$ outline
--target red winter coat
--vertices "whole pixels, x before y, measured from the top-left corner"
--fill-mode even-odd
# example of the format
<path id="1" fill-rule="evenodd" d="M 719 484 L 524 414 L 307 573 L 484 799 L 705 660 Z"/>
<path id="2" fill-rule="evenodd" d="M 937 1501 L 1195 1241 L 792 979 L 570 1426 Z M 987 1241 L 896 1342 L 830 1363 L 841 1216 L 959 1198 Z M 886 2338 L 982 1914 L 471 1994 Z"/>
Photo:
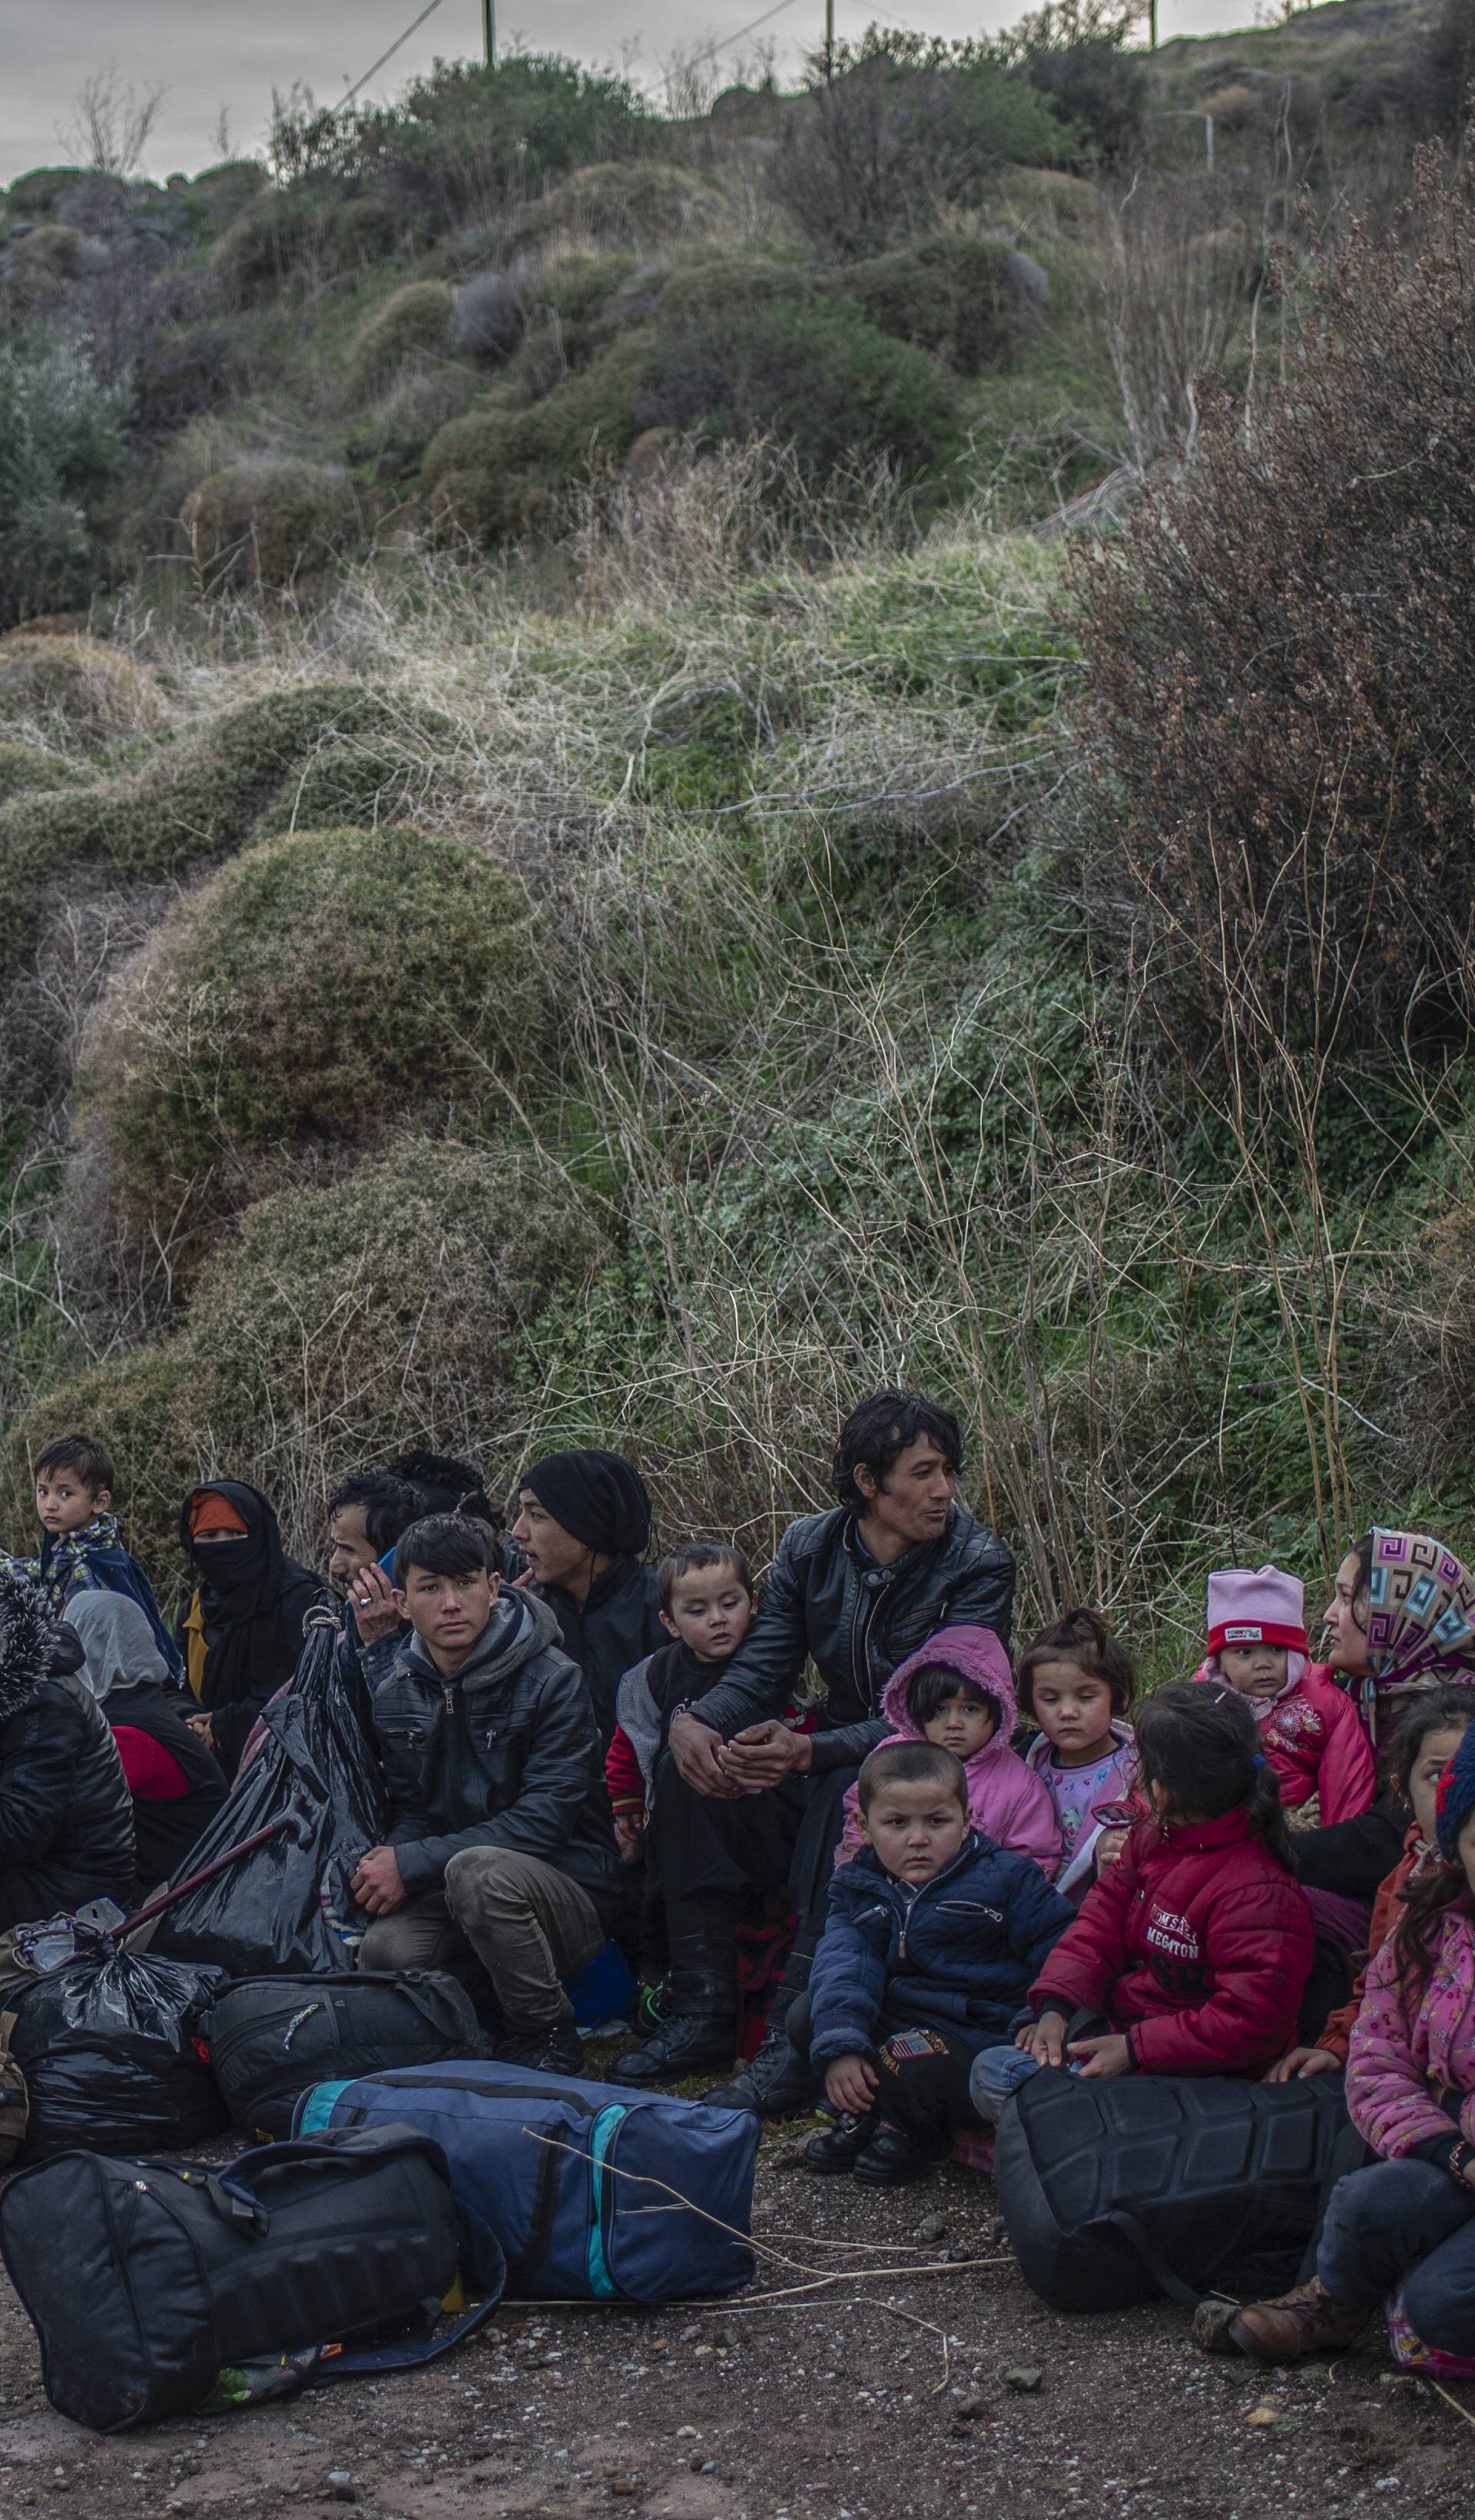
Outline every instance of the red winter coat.
<path id="1" fill-rule="evenodd" d="M 1283 1807 L 1297 1810 L 1318 1795 L 1320 1824 L 1328 1825 L 1359 1818 L 1371 1808 L 1376 1795 L 1376 1770 L 1373 1752 L 1354 1699 L 1334 1683 L 1330 1664 L 1308 1664 L 1296 1686 L 1280 1696 L 1260 1720 L 1262 1749 L 1279 1783 Z M 1208 1661 L 1193 1676 L 1198 1681 L 1220 1678 Z"/>
<path id="2" fill-rule="evenodd" d="M 1292 2044 L 1313 1956 L 1313 1924 L 1306 1895 L 1249 1828 L 1246 1807 L 1239 1806 L 1215 1821 L 1164 1830 L 1155 1819 L 1137 1824 L 1115 1865 L 1089 1892 L 1080 1912 L 1056 1945 L 1028 1998 L 1037 2016 L 1049 2009 L 1070 2014 L 1081 2006 L 1103 2013 L 1128 2039 L 1136 2068 L 1165 2075 L 1259 2075 Z"/>

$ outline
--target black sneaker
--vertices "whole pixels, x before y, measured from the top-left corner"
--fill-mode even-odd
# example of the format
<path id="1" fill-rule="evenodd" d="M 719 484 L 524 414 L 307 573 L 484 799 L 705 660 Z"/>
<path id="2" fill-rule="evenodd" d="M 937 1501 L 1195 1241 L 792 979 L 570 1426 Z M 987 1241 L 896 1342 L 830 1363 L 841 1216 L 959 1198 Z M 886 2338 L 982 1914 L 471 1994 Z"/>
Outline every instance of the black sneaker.
<path id="1" fill-rule="evenodd" d="M 879 2120 L 874 2112 L 859 2115 L 843 2112 L 838 2115 L 832 2128 L 811 2139 L 804 2149 L 805 2167 L 821 2175 L 836 2175 L 851 2172 L 876 2135 Z"/>
<path id="2" fill-rule="evenodd" d="M 529 2070 L 566 2078 L 582 2077 L 584 2062 L 582 2045 L 576 2028 L 569 2022 L 550 2025 L 520 2038 L 507 2037 L 496 2051 L 498 2059 Z"/>
<path id="3" fill-rule="evenodd" d="M 675 2078 L 731 2062 L 736 2043 L 736 2023 L 689 2013 L 678 2013 L 652 2031 L 642 2044 L 618 2057 L 608 2069 L 611 2081 L 643 2084 L 666 2077 Z"/>
<path id="4" fill-rule="evenodd" d="M 948 2150 L 946 2139 L 927 2139 L 892 2125 L 884 2125 L 857 2160 L 854 2174 L 859 2183 L 885 2187 L 914 2183 L 926 2178 Z"/>
<path id="5" fill-rule="evenodd" d="M 746 2109 L 763 2118 L 778 2119 L 809 2113 L 819 2099 L 821 2084 L 809 2065 L 782 2034 L 766 2040 L 748 2065 L 728 2082 L 701 2094 L 704 2101 L 713 2106 Z"/>

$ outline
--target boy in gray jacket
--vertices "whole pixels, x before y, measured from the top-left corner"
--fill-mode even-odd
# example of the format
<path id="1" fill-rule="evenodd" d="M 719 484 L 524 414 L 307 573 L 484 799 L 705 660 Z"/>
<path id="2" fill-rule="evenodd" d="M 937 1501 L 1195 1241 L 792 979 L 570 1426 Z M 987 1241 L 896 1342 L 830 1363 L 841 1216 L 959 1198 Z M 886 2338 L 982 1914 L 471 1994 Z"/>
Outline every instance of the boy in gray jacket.
<path id="1" fill-rule="evenodd" d="M 374 1713 L 391 1816 L 387 1841 L 363 1855 L 351 1887 L 375 1921 L 364 1938 L 360 1964 L 377 1970 L 441 1966 L 469 1948 L 487 1968 L 503 2016 L 502 2056 L 538 2070 L 576 2075 L 583 2057 L 562 1981 L 588 1964 L 604 1943 L 618 1901 L 618 1866 L 596 1720 L 583 1675 L 559 1647 L 555 1614 L 524 1591 L 502 1592 L 489 1530 L 455 1514 L 425 1517 L 403 1534 L 396 1547 L 394 1598 L 411 1631 L 374 1693 Z"/>

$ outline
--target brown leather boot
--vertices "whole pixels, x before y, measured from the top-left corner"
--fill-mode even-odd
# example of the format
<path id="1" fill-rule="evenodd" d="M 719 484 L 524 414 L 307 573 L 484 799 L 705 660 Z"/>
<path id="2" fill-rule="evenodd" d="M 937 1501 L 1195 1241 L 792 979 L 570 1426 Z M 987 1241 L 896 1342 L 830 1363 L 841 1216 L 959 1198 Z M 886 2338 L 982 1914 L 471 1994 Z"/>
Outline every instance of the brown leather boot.
<path id="1" fill-rule="evenodd" d="M 1371 2316 L 1369 2304 L 1338 2304 L 1324 2289 L 1318 2277 L 1277 2299 L 1245 2306 L 1229 2324 L 1227 2334 L 1241 2351 L 1265 2362 L 1290 2362 L 1312 2353 L 1340 2350 L 1354 2343 Z"/>

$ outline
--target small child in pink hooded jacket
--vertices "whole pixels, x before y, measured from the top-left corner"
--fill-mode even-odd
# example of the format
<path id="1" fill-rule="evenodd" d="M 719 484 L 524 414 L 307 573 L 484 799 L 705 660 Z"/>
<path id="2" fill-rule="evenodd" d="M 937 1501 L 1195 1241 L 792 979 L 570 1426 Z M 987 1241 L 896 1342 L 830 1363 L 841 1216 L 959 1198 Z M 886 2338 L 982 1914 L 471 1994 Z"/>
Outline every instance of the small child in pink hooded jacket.
<path id="1" fill-rule="evenodd" d="M 969 1818 L 973 1827 L 1004 1848 L 1035 1860 L 1048 1879 L 1053 1879 L 1062 1852 L 1059 1824 L 1050 1792 L 1010 1746 L 1016 1720 L 1015 1690 L 1008 1657 L 996 1633 L 983 1627 L 958 1626 L 939 1631 L 898 1668 L 882 1690 L 881 1711 L 894 1728 L 888 1741 L 931 1740 L 953 1750 L 962 1761 L 967 1780 Z M 857 1817 L 858 1786 L 852 1785 L 845 1797 L 846 1823 L 834 1858 L 837 1865 L 849 1862 L 863 1847 Z"/>

